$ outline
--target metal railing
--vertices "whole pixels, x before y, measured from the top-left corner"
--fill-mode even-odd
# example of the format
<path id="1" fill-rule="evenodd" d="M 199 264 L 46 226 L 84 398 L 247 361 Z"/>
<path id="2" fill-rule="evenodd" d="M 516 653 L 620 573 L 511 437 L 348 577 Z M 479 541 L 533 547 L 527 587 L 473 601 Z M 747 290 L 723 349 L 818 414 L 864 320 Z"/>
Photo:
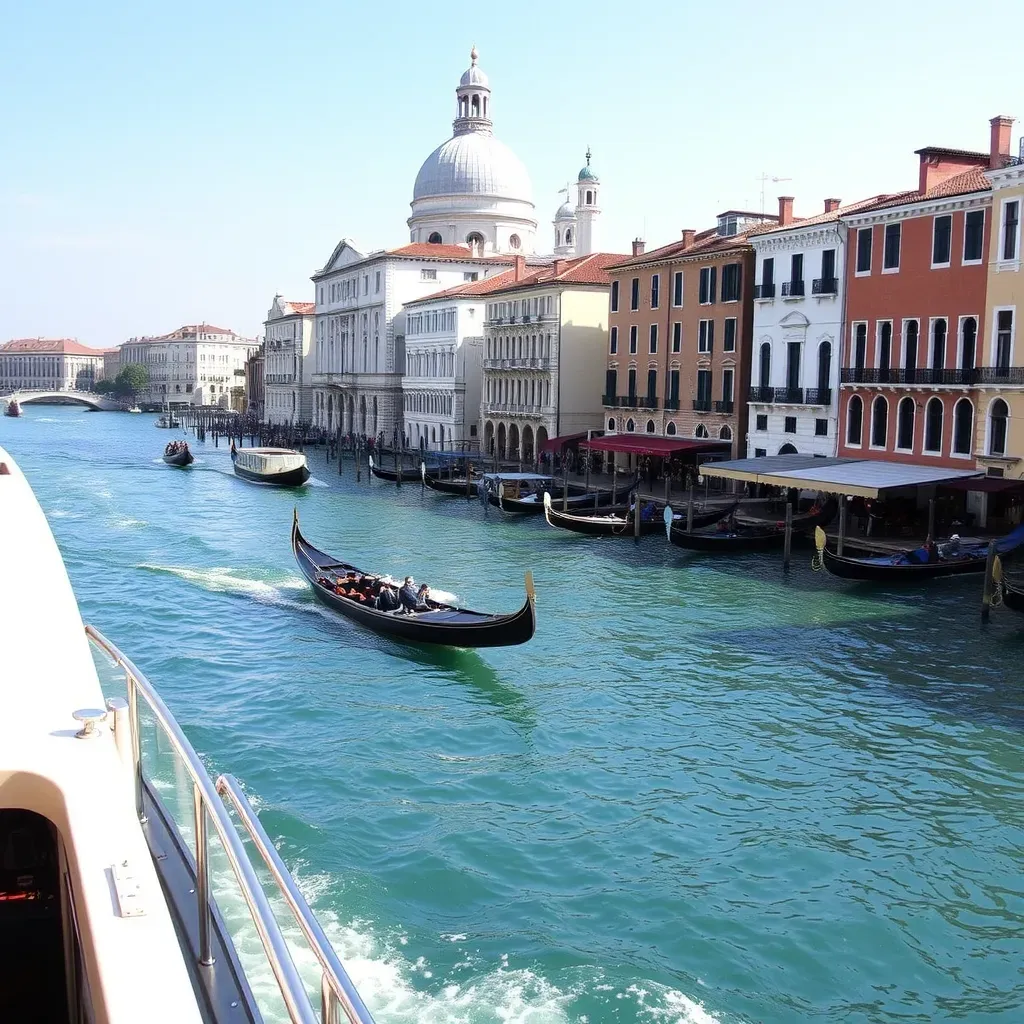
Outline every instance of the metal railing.
<path id="1" fill-rule="evenodd" d="M 801 297 L 805 295 L 804 282 L 802 279 L 782 282 L 781 293 L 783 297 Z"/>
<path id="2" fill-rule="evenodd" d="M 667 398 L 665 401 L 665 410 L 674 412 L 679 410 L 680 405 L 680 401 L 678 397 L 674 398 Z"/>
<path id="3" fill-rule="evenodd" d="M 722 400 L 715 400 L 714 405 L 714 411 L 718 413 L 732 413 L 734 408 L 734 403 L 732 399 L 724 399 Z"/>
<path id="4" fill-rule="evenodd" d="M 912 368 L 842 368 L 841 383 L 886 384 L 910 384 L 952 386 L 971 386 L 977 384 L 995 384 L 1018 385 L 1024 384 L 1024 367 L 1012 366 L 991 366 L 960 369 L 930 368 L 926 367 Z"/>
<path id="5" fill-rule="evenodd" d="M 754 284 L 753 299 L 765 299 L 774 298 L 776 293 L 776 287 L 773 282 Z"/>
<path id="6" fill-rule="evenodd" d="M 838 291 L 838 281 L 836 277 L 831 277 L 827 278 L 812 279 L 812 295 L 835 295 Z"/>
<path id="7" fill-rule="evenodd" d="M 209 879 L 208 820 L 213 823 L 253 921 L 292 1024 L 317 1024 L 318 1018 L 294 963 L 272 908 L 222 796 L 227 797 L 274 878 L 294 918 L 322 969 L 320 1019 L 323 1024 L 373 1024 L 373 1019 L 309 907 L 234 778 L 224 774 L 214 783 L 182 730 L 150 682 L 116 646 L 91 625 L 85 625 L 86 637 L 124 672 L 127 686 L 127 710 L 135 806 L 140 822 L 146 822 L 138 697 L 141 693 L 191 780 L 193 788 L 196 894 L 199 929 L 199 965 L 210 968 L 214 963 L 211 937 L 213 918 Z M 121 750 L 114 713 L 115 740 Z"/>
<path id="8" fill-rule="evenodd" d="M 709 412 L 712 406 L 712 402 L 710 398 L 706 399 L 694 399 L 692 403 L 693 411 L 700 411 Z"/>

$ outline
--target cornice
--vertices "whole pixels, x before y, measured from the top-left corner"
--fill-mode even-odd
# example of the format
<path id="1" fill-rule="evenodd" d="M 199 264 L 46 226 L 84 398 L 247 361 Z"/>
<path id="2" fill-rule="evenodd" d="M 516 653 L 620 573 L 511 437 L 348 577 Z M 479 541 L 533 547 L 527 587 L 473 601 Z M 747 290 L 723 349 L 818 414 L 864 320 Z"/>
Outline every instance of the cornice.
<path id="1" fill-rule="evenodd" d="M 992 191 L 980 191 L 962 195 L 926 200 L 920 200 L 871 212 L 855 213 L 842 217 L 843 222 L 851 227 L 864 226 L 933 215 L 937 213 L 982 208 L 992 205 Z"/>
<path id="2" fill-rule="evenodd" d="M 805 250 L 809 248 L 824 248 L 829 247 L 842 239 L 843 232 L 841 228 L 845 229 L 845 224 L 841 225 L 837 222 L 830 223 L 806 228 L 801 231 L 769 234 L 752 239 L 752 244 L 757 254 L 795 250 Z"/>
<path id="3" fill-rule="evenodd" d="M 985 172 L 995 191 L 1015 186 L 1019 183 L 1024 185 L 1024 163 L 1016 163 L 1003 168 L 989 170 Z"/>

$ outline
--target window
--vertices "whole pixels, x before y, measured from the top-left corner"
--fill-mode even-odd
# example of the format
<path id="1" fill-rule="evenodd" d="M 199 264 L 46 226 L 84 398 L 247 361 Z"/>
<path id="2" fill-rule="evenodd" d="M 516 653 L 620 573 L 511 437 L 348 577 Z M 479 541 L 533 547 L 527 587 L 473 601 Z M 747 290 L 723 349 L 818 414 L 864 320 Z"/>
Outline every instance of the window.
<path id="1" fill-rule="evenodd" d="M 874 448 L 885 448 L 887 441 L 887 421 L 888 407 L 887 400 L 882 396 L 877 396 L 874 400 L 872 407 L 872 412 L 870 446 Z"/>
<path id="2" fill-rule="evenodd" d="M 838 293 L 838 282 L 836 276 L 836 249 L 827 249 L 822 251 L 821 260 L 821 270 L 819 284 L 812 290 L 818 294 L 829 295 Z"/>
<path id="3" fill-rule="evenodd" d="M 612 355 L 617 354 L 618 340 L 618 327 L 613 325 L 610 329 L 610 339 L 609 350 Z"/>
<path id="4" fill-rule="evenodd" d="M 713 304 L 715 301 L 716 287 L 716 267 L 705 267 L 700 270 L 699 287 L 699 304 Z"/>
<path id="5" fill-rule="evenodd" d="M 924 451 L 928 453 L 937 454 L 941 453 L 944 407 L 942 400 L 934 396 L 928 403 L 926 409 L 924 444 Z"/>
<path id="6" fill-rule="evenodd" d="M 673 324 L 672 345 L 672 352 L 677 353 L 681 352 L 682 331 L 682 325 L 679 321 Z"/>
<path id="7" fill-rule="evenodd" d="M 1010 366 L 1013 334 L 1013 311 L 1008 309 L 997 311 L 995 357 L 995 365 L 998 370 L 1008 370 Z"/>
<path id="8" fill-rule="evenodd" d="M 649 330 L 649 354 L 656 354 L 658 349 L 658 324 L 651 324 Z"/>
<path id="9" fill-rule="evenodd" d="M 872 254 L 873 228 L 859 228 L 857 238 L 857 255 L 856 274 L 869 274 L 871 270 Z"/>
<path id="10" fill-rule="evenodd" d="M 679 390 L 680 370 L 674 369 L 669 372 L 669 384 L 668 403 L 672 408 L 677 409 L 679 402 Z"/>
<path id="11" fill-rule="evenodd" d="M 611 284 L 611 312 L 617 312 L 619 308 L 619 280 L 613 280 Z"/>
<path id="12" fill-rule="evenodd" d="M 953 455 L 970 455 L 971 451 L 973 428 L 973 404 L 969 399 L 963 398 L 957 402 L 954 411 Z"/>
<path id="13" fill-rule="evenodd" d="M 899 269 L 900 263 L 901 229 L 901 223 L 886 224 L 884 236 L 883 271 L 894 271 Z"/>
<path id="14" fill-rule="evenodd" d="M 901 399 L 898 407 L 896 448 L 902 450 L 913 451 L 915 406 L 914 398 L 908 396 Z"/>
<path id="15" fill-rule="evenodd" d="M 723 425 L 720 429 L 719 434 L 719 439 L 724 440 L 732 440 L 732 431 L 731 427 L 727 425 Z"/>
<path id="16" fill-rule="evenodd" d="M 653 404 L 656 400 L 658 395 L 657 380 L 657 370 L 652 368 L 648 370 L 647 391 L 647 399 Z"/>
<path id="17" fill-rule="evenodd" d="M 878 359 L 880 374 L 880 378 L 883 382 L 888 380 L 888 374 L 891 366 L 892 344 L 892 321 L 883 321 L 878 324 L 878 346 L 879 350 Z"/>
<path id="18" fill-rule="evenodd" d="M 755 428 L 758 431 L 767 431 L 768 427 L 768 414 L 757 414 Z"/>
<path id="19" fill-rule="evenodd" d="M 951 250 L 952 218 L 951 214 L 933 217 L 932 267 L 941 267 L 950 265 Z"/>
<path id="20" fill-rule="evenodd" d="M 762 270 L 761 293 L 762 297 L 771 297 L 774 293 L 774 258 L 769 257 L 764 259 L 762 265 Z"/>
<path id="21" fill-rule="evenodd" d="M 629 354 L 637 354 L 637 340 L 638 330 L 636 325 L 630 326 L 629 345 Z"/>
<path id="22" fill-rule="evenodd" d="M 677 308 L 683 306 L 683 274 L 680 270 L 673 274 L 673 306 Z"/>
<path id="23" fill-rule="evenodd" d="M 947 330 L 947 322 L 945 318 L 936 318 L 932 324 L 931 365 L 933 369 L 940 370 L 944 368 Z"/>
<path id="24" fill-rule="evenodd" d="M 628 396 L 632 399 L 634 399 L 636 395 L 636 368 L 630 368 L 627 375 L 628 387 Z"/>
<path id="25" fill-rule="evenodd" d="M 828 434 L 828 426 L 829 422 L 827 418 L 815 418 L 815 436 L 819 436 L 826 437 Z"/>
<path id="26" fill-rule="evenodd" d="M 918 352 L 919 322 L 914 319 L 904 321 L 904 366 L 908 373 L 908 380 L 913 379 L 909 376 L 918 368 Z"/>
<path id="27" fill-rule="evenodd" d="M 736 345 L 737 317 L 725 318 L 724 325 L 723 352 L 735 352 Z"/>
<path id="28" fill-rule="evenodd" d="M 666 435 L 672 436 L 676 435 L 676 426 L 674 422 L 669 422 L 666 428 Z"/>
<path id="29" fill-rule="evenodd" d="M 791 256 L 791 267 L 790 280 L 791 286 L 803 283 L 803 253 L 796 253 Z M 802 291 L 796 290 L 791 288 L 791 294 L 802 294 Z"/>
<path id="30" fill-rule="evenodd" d="M 713 353 L 714 329 L 714 320 L 699 320 L 698 347 L 698 352 L 709 354 Z"/>
<path id="31" fill-rule="evenodd" d="M 476 282 L 479 278 L 479 272 L 464 272 L 464 282 Z"/>
<path id="32" fill-rule="evenodd" d="M 961 343 L 960 348 L 961 352 L 960 369 L 973 369 L 975 364 L 975 356 L 977 329 L 977 320 L 973 317 L 965 317 L 961 323 Z"/>
<path id="33" fill-rule="evenodd" d="M 756 458 L 762 458 L 767 456 L 767 450 L 763 448 L 756 448 L 754 453 Z"/>
<path id="34" fill-rule="evenodd" d="M 865 368 L 866 362 L 866 349 L 867 327 L 867 323 L 855 323 L 853 329 L 853 342 L 852 365 L 855 370 L 861 371 Z"/>
<path id="35" fill-rule="evenodd" d="M 516 234 L 512 234 L 509 239 L 510 249 L 517 250 L 521 248 L 521 241 L 520 237 Z"/>
<path id="36" fill-rule="evenodd" d="M 1008 408 L 1004 400 L 996 399 L 991 405 L 989 414 L 988 449 L 988 455 L 1005 456 L 1006 448 Z"/>
<path id="37" fill-rule="evenodd" d="M 434 281 L 437 277 L 437 273 L 436 269 L 421 269 L 421 281 Z"/>
<path id="38" fill-rule="evenodd" d="M 630 309 L 634 311 L 639 309 L 639 278 L 633 278 L 631 284 L 631 302 Z"/>
<path id="39" fill-rule="evenodd" d="M 784 419 L 784 433 L 796 434 L 797 430 L 797 418 L 794 416 L 786 416 Z"/>
<path id="40" fill-rule="evenodd" d="M 737 263 L 731 263 L 722 267 L 722 275 L 721 300 L 725 302 L 739 301 L 741 293 L 741 265 Z"/>
<path id="41" fill-rule="evenodd" d="M 1003 202 L 1003 226 L 1000 258 L 1004 261 L 1012 261 L 1018 259 L 1019 241 L 1019 222 L 1020 200 L 1013 200 Z"/>
<path id="42" fill-rule="evenodd" d="M 648 420 L 646 426 L 646 432 L 653 435 L 656 431 L 656 426 L 653 420 Z"/>
<path id="43" fill-rule="evenodd" d="M 963 263 L 980 263 L 983 257 L 983 243 L 985 210 L 968 211 L 965 215 L 965 225 L 963 259 Z"/>
<path id="44" fill-rule="evenodd" d="M 712 389 L 712 372 L 709 370 L 698 370 L 697 375 L 697 407 L 700 409 L 710 409 Z"/>
<path id="45" fill-rule="evenodd" d="M 847 446 L 860 446 L 862 441 L 863 401 L 859 395 L 853 395 L 849 401 L 847 413 Z"/>
<path id="46" fill-rule="evenodd" d="M 634 420 L 631 418 L 626 421 L 626 430 L 629 432 L 633 432 L 635 428 Z"/>
<path id="47" fill-rule="evenodd" d="M 759 365 L 759 387 L 764 388 L 769 387 L 770 383 L 771 353 L 771 344 L 768 342 L 763 342 L 760 348 Z"/>
<path id="48" fill-rule="evenodd" d="M 703 424 L 698 424 L 695 429 L 694 436 L 700 439 L 705 439 L 709 437 L 708 428 Z"/>
<path id="49" fill-rule="evenodd" d="M 723 369 L 722 388 L 722 399 L 724 403 L 728 403 L 731 407 L 733 400 L 734 369 Z M 731 409 L 726 409 L 722 411 L 731 411 Z"/>
<path id="50" fill-rule="evenodd" d="M 650 303 L 651 309 L 656 309 L 659 307 L 660 293 L 660 274 L 653 274 L 651 280 L 651 284 Z"/>

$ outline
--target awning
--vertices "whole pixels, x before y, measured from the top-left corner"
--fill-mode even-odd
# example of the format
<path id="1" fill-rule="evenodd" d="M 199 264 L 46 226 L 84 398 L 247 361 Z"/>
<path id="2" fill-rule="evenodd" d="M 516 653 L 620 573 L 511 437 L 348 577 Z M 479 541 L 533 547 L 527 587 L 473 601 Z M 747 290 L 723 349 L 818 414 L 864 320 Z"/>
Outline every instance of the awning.
<path id="1" fill-rule="evenodd" d="M 730 450 L 732 442 L 707 439 L 677 438 L 643 434 L 617 434 L 594 438 L 588 444 L 591 449 L 631 454 L 665 456 L 682 453 L 703 454 L 721 454 Z"/>
<path id="2" fill-rule="evenodd" d="M 539 451 L 562 451 L 567 446 L 573 446 L 577 445 L 582 441 L 586 441 L 588 434 L 586 431 L 571 434 L 548 438 L 539 446 Z M 588 432 L 595 435 L 602 432 L 595 430 Z"/>
<path id="3" fill-rule="evenodd" d="M 977 478 L 961 479 L 947 482 L 941 486 L 953 490 L 1003 494 L 1008 495 L 1024 495 L 1024 480 L 987 476 L 982 476 Z"/>
<path id="4" fill-rule="evenodd" d="M 974 469 L 956 470 L 928 465 L 842 458 L 820 458 L 804 455 L 785 455 L 704 464 L 700 468 L 702 476 L 745 481 L 783 488 L 795 488 L 876 499 L 885 491 L 918 486 L 946 484 L 950 481 L 978 477 L 981 471 Z"/>

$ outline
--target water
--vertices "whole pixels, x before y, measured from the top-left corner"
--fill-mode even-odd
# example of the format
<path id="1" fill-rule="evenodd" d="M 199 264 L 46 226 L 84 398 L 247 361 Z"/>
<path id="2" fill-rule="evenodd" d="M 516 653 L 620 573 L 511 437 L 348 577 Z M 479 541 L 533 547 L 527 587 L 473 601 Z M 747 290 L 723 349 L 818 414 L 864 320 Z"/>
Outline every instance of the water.
<path id="1" fill-rule="evenodd" d="M 380 1022 L 559 1024 L 565 1022 L 1019 1021 L 1024 1013 L 1024 761 L 1023 622 L 1004 610 L 979 627 L 979 581 L 947 581 L 929 593 L 854 589 L 810 572 L 803 552 L 787 581 L 774 555 L 715 561 L 689 557 L 653 536 L 640 544 L 574 537 L 409 486 L 360 483 L 311 453 L 314 484 L 299 493 L 255 486 L 233 478 L 225 446 L 192 444 L 199 461 L 186 472 L 165 467 L 158 458 L 171 432 L 153 430 L 153 418 L 28 405 L 22 420 L 0 419 L 0 437 L 29 475 L 62 549 L 85 617 L 121 645 L 150 676 L 210 767 L 240 777 Z M 539 632 L 527 647 L 478 653 L 404 649 L 338 620 L 314 602 L 291 560 L 289 533 L 293 504 L 311 541 L 357 564 L 438 584 L 476 608 L 512 611 L 523 602 L 523 573 L 534 571 Z"/>

